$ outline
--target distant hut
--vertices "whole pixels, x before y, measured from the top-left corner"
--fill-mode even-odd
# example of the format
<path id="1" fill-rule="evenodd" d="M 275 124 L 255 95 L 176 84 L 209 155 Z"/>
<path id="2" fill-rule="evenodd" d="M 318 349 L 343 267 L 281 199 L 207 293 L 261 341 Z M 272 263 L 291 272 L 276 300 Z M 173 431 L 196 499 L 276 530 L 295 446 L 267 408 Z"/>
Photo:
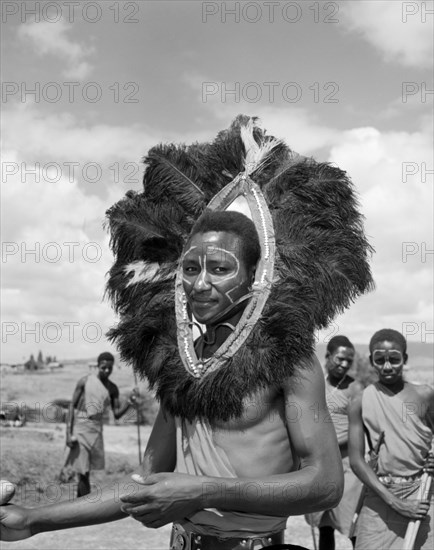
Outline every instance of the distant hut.
<path id="1" fill-rule="evenodd" d="M 34 358 L 33 354 L 31 354 L 30 359 L 26 362 L 24 364 L 25 369 L 28 370 L 36 370 L 38 369 L 38 365 Z"/>
<path id="2" fill-rule="evenodd" d="M 56 361 L 51 361 L 51 362 L 47 364 L 47 368 L 48 368 L 52 371 L 58 369 L 63 368 L 63 364 L 60 363 Z"/>

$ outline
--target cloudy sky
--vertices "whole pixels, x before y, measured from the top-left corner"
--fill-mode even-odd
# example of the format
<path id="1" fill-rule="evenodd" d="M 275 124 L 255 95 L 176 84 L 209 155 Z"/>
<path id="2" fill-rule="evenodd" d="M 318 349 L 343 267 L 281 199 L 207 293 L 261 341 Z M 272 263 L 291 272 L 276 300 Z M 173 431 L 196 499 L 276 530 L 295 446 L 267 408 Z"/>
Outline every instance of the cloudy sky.
<path id="1" fill-rule="evenodd" d="M 433 258 L 432 56 L 433 2 L 369 1 L 347 2 L 205 2 L 195 1 L 79 2 L 6 2 L 2 2 L 2 138 L 2 362 L 19 362 L 38 351 L 61 358 L 93 357 L 109 346 L 103 335 L 117 320 L 103 297 L 106 273 L 113 261 L 102 225 L 106 209 L 130 189 L 141 189 L 141 157 L 158 141 L 188 142 L 212 138 L 239 113 L 260 116 L 269 133 L 285 139 L 296 152 L 334 163 L 349 173 L 358 191 L 368 236 L 376 251 L 372 264 L 377 290 L 364 297 L 317 338 L 324 342 L 338 332 L 347 334 L 355 342 L 365 343 L 375 329 L 389 326 L 403 331 L 411 341 L 432 342 Z"/>

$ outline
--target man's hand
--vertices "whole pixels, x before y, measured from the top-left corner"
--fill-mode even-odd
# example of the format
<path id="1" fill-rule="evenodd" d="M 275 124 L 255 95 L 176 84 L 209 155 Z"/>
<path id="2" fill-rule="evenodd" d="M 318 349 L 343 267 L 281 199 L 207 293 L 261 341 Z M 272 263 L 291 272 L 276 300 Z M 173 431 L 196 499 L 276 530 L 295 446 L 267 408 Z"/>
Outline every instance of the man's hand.
<path id="1" fill-rule="evenodd" d="M 184 474 L 170 473 L 149 474 L 146 478 L 134 474 L 133 478 L 139 485 L 136 494 L 120 497 L 123 504 L 122 511 L 126 513 L 149 528 L 159 528 L 164 525 L 181 519 L 201 509 L 201 502 L 202 486 L 197 477 Z"/>
<path id="2" fill-rule="evenodd" d="M 396 497 L 389 503 L 393 510 L 403 516 L 411 519 L 412 520 L 421 520 L 425 517 L 429 510 L 430 506 L 430 500 L 402 500 Z"/>
<path id="3" fill-rule="evenodd" d="M 78 440 L 77 440 L 76 436 L 72 435 L 73 434 L 68 434 L 66 440 L 66 444 L 69 448 L 73 448 L 74 446 L 78 444 Z"/>
<path id="4" fill-rule="evenodd" d="M 137 406 L 137 401 L 140 395 L 139 390 L 136 386 L 130 393 L 128 397 L 128 403 L 133 406 Z"/>
<path id="5" fill-rule="evenodd" d="M 12 498 L 15 491 L 11 491 L 8 493 L 3 495 L 2 504 L 0 507 L 0 540 L 9 541 L 18 541 L 32 536 L 32 533 L 29 527 L 28 514 L 28 510 L 8 503 L 7 502 Z"/>

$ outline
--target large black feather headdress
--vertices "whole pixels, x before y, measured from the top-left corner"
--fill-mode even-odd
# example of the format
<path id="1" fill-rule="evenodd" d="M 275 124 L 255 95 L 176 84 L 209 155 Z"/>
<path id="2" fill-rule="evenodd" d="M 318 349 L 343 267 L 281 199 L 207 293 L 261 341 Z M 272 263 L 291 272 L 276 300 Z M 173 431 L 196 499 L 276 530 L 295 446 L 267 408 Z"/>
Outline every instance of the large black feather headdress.
<path id="1" fill-rule="evenodd" d="M 190 419 L 227 420 L 242 413 L 243 401 L 254 392 L 271 385 L 278 386 L 286 377 L 295 375 L 313 352 L 315 331 L 325 327 L 360 295 L 373 287 L 368 261 L 372 250 L 364 236 L 362 220 L 351 183 L 345 173 L 337 167 L 298 155 L 283 143 L 266 134 L 254 117 L 238 116 L 229 129 L 219 133 L 212 143 L 185 145 L 159 145 L 151 149 L 145 159 L 144 188 L 142 194 L 131 191 L 107 212 L 112 247 L 116 260 L 111 270 L 107 289 L 120 318 L 118 326 L 110 331 L 109 337 L 117 342 L 123 359 L 132 363 L 136 372 L 147 379 L 160 400 L 171 414 Z M 268 296 L 253 329 L 233 354 L 203 376 L 194 376 L 182 361 L 177 342 L 177 324 L 175 312 L 175 278 L 184 244 L 195 221 L 221 190 L 233 180 L 240 181 L 240 174 L 248 174 L 251 182 L 265 200 L 273 225 L 276 253 L 272 280 L 268 286 Z"/>

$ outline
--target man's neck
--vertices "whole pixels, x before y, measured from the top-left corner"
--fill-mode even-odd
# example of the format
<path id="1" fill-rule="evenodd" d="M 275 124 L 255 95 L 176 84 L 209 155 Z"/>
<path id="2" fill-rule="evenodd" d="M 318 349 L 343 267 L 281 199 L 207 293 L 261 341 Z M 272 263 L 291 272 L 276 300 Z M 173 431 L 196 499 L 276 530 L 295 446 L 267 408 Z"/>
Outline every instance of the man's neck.
<path id="1" fill-rule="evenodd" d="M 229 321 L 215 326 L 211 325 L 207 326 L 206 333 L 198 339 L 196 346 L 199 358 L 206 359 L 212 356 L 220 347 L 223 344 L 233 331 L 234 327 Z"/>
<path id="2" fill-rule="evenodd" d="M 208 358 L 223 344 L 233 331 L 238 323 L 245 309 L 245 304 L 239 304 L 241 306 L 237 312 L 230 317 L 219 319 L 216 324 L 210 324 L 206 325 L 206 333 L 198 339 L 196 347 L 202 359 Z"/>
<path id="3" fill-rule="evenodd" d="M 101 378 L 98 374 L 98 378 L 103 385 L 107 387 L 108 383 L 108 378 Z"/>
<path id="4" fill-rule="evenodd" d="M 327 379 L 329 385 L 337 389 L 346 389 L 352 380 L 347 374 L 344 374 L 344 376 L 340 378 L 333 377 L 328 374 Z"/>
<path id="5" fill-rule="evenodd" d="M 392 384 L 388 384 L 381 382 L 381 379 L 379 382 L 382 386 L 384 388 L 390 392 L 391 393 L 395 395 L 399 393 L 404 389 L 405 385 L 405 380 L 401 379 L 396 382 Z"/>

